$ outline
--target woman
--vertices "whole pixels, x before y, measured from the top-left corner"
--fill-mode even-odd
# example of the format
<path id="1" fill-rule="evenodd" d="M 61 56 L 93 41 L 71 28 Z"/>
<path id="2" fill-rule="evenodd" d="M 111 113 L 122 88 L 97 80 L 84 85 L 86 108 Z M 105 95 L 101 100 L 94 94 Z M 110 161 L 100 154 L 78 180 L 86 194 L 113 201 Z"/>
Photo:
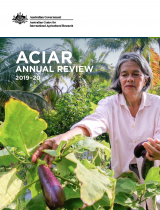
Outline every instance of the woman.
<path id="1" fill-rule="evenodd" d="M 61 141 L 65 140 L 69 141 L 74 135 L 81 134 L 87 136 L 95 137 L 105 132 L 108 132 L 111 144 L 111 156 L 112 170 L 114 170 L 114 176 L 115 178 L 124 172 L 128 171 L 133 163 L 138 169 L 140 178 L 143 182 L 141 175 L 141 167 L 143 159 L 141 158 L 136 159 L 134 155 L 134 149 L 137 144 L 148 139 L 152 145 L 152 146 L 147 143 L 143 143 L 147 151 L 147 158 L 155 163 L 155 167 L 159 165 L 160 155 L 160 146 L 158 145 L 160 137 L 160 97 L 158 96 L 146 93 L 149 88 L 151 83 L 152 71 L 144 57 L 134 52 L 121 54 L 115 69 L 115 74 L 112 81 L 112 88 L 119 94 L 104 98 L 99 102 L 95 113 L 86 117 L 78 123 L 72 126 L 70 131 L 47 140 L 36 150 L 32 157 L 32 162 L 34 162 L 43 155 L 42 150 L 47 149 L 56 149 Z M 44 158 L 51 168 L 52 164 L 53 158 L 46 154 Z"/>

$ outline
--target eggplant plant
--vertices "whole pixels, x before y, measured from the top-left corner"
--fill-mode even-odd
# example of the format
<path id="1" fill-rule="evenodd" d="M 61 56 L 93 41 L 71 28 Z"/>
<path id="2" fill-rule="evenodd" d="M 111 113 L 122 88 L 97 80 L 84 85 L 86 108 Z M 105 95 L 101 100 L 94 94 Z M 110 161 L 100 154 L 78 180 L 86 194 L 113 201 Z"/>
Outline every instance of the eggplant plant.
<path id="1" fill-rule="evenodd" d="M 0 126 L 0 141 L 3 145 L 4 149 L 0 151 L 0 163 L 4 165 L 6 170 L 4 172 L 4 167 L 0 167 L 0 209 L 9 210 L 11 205 L 15 204 L 19 205 L 21 197 L 25 194 L 27 190 L 30 190 L 32 198 L 26 204 L 23 210 L 44 210 L 48 209 L 77 210 L 81 209 L 90 210 L 116 210 L 121 209 L 126 210 L 129 208 L 138 208 L 142 210 L 141 203 L 146 199 L 152 197 L 155 202 L 155 195 L 160 194 L 160 171 L 159 167 L 150 169 L 143 184 L 140 184 L 138 179 L 131 171 L 123 173 L 117 179 L 113 178 L 114 171 L 107 169 L 110 162 L 110 157 L 111 151 L 108 144 L 105 141 L 99 142 L 89 137 L 76 136 L 69 141 L 62 141 L 56 150 L 45 150 L 42 152 L 49 154 L 55 158 L 53 162 L 53 168 L 49 170 L 43 158 L 36 163 L 31 163 L 31 158 L 36 148 L 48 138 L 44 130 L 47 128 L 46 122 L 39 118 L 39 113 L 29 107 L 24 103 L 18 100 L 12 98 L 5 104 L 5 120 Z M 137 194 L 137 200 L 132 196 Z M 19 207 L 14 206 L 16 210 Z"/>

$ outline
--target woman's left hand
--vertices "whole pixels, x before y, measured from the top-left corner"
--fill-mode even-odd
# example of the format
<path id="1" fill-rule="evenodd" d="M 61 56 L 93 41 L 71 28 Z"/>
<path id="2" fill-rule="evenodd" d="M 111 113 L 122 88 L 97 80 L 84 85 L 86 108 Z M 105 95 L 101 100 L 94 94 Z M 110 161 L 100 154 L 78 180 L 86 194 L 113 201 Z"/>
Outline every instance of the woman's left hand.
<path id="1" fill-rule="evenodd" d="M 148 140 L 151 144 L 151 145 L 147 143 L 148 142 L 143 143 L 143 145 L 147 151 L 146 157 L 151 161 L 158 160 L 160 160 L 160 140 L 156 139 L 156 140 L 151 139 L 153 138 L 148 138 Z"/>

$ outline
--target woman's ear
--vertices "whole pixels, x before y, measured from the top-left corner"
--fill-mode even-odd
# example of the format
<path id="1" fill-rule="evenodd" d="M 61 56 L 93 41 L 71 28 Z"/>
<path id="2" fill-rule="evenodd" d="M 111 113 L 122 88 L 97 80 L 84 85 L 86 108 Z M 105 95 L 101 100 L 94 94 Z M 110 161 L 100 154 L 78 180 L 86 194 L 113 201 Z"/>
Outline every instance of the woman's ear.
<path id="1" fill-rule="evenodd" d="M 145 77 L 145 86 L 148 81 L 149 77 Z"/>

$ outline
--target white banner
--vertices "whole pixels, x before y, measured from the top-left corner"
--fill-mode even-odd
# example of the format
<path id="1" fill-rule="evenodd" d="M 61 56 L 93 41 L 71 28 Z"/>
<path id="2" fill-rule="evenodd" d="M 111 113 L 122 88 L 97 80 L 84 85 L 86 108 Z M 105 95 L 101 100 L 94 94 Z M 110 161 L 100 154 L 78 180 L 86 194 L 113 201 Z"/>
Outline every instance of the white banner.
<path id="1" fill-rule="evenodd" d="M 62 0 L 55 1 L 47 0 L 43 1 L 35 0 L 18 0 L 14 1 L 7 0 L 1 1 L 0 24 L 0 37 L 155 37 L 159 36 L 159 0 L 148 1 L 138 0 L 133 1 L 121 0 L 123 1 L 115 0 L 110 1 L 104 0 L 95 1 L 85 0 L 70 0 L 66 1 Z"/>

